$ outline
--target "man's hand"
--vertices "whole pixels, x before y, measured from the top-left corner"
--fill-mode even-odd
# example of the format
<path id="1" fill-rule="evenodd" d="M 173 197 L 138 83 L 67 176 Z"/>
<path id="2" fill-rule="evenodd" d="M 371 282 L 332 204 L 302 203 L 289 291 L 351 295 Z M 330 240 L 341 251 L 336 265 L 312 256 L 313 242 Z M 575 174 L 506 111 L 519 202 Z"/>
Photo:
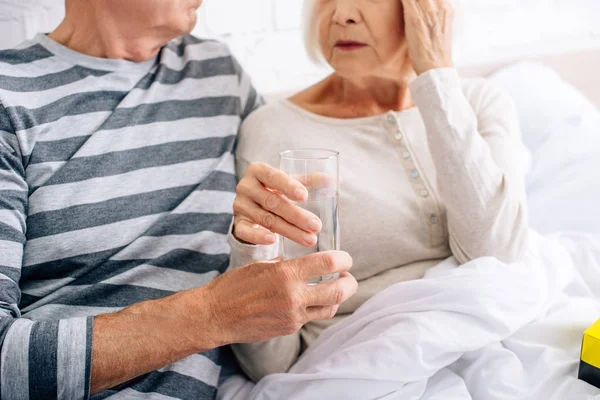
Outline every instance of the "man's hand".
<path id="1" fill-rule="evenodd" d="M 298 180 L 264 163 L 251 163 L 237 187 L 237 196 L 233 206 L 234 220 L 234 236 L 240 240 L 257 245 L 269 245 L 274 243 L 276 239 L 274 232 L 304 246 L 311 247 L 317 242 L 317 233 L 321 230 L 322 224 L 318 217 L 296 205 L 292 201 L 304 202 L 308 196 L 308 192 L 305 186 L 312 183 Z"/>
<path id="2" fill-rule="evenodd" d="M 217 345 L 240 343 L 260 342 L 279 336 L 289 335 L 296 332 L 306 323 L 312 320 L 331 319 L 336 313 L 339 305 L 352 296 L 357 291 L 357 281 L 347 272 L 352 266 L 352 258 L 345 252 L 330 251 L 310 255 L 300 259 L 285 261 L 262 262 L 231 270 L 207 285 L 199 289 L 204 292 L 203 297 L 207 303 L 197 305 L 203 308 L 210 306 L 212 327 L 198 326 L 199 332 L 204 332 L 209 329 L 218 338 Z M 313 278 L 334 273 L 341 273 L 339 280 L 312 286 L 307 286 L 307 281 Z"/>
<path id="3" fill-rule="evenodd" d="M 255 342 L 293 333 L 308 321 L 333 318 L 339 305 L 353 295 L 357 289 L 357 282 L 347 271 L 351 268 L 352 260 L 347 253 L 333 251 L 314 254 L 297 260 L 256 263 L 229 271 L 207 285 L 160 299 L 139 303 L 117 312 L 96 317 L 94 323 L 92 360 L 91 393 L 97 393 L 174 362 L 190 355 L 232 343 Z M 307 281 L 315 277 L 333 273 L 342 273 L 339 280 L 312 286 L 307 286 Z"/>
<path id="4" fill-rule="evenodd" d="M 452 67 L 452 32 L 454 17 L 454 11 L 448 0 L 401 0 L 404 8 L 405 30 L 410 55 L 414 69 L 419 75 L 432 69 L 448 67 Z"/>

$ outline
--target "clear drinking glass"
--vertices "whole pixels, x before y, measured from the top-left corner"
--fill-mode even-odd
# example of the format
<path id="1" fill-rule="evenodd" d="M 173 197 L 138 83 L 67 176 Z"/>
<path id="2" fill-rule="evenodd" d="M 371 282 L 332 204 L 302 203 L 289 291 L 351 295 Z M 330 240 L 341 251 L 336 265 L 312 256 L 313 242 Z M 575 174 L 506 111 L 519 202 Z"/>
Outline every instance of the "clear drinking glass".
<path id="1" fill-rule="evenodd" d="M 339 234 L 339 152 L 323 149 L 302 149 L 287 151 L 280 153 L 280 170 L 295 178 L 305 185 L 309 194 L 306 202 L 296 202 L 297 205 L 315 214 L 322 222 L 322 229 L 317 235 L 318 239 L 316 244 L 312 247 L 308 248 L 293 241 L 282 237 L 280 248 L 280 255 L 287 260 L 301 257 L 317 252 L 340 249 Z M 308 281 L 312 285 L 339 278 L 339 274 L 331 274 Z"/>

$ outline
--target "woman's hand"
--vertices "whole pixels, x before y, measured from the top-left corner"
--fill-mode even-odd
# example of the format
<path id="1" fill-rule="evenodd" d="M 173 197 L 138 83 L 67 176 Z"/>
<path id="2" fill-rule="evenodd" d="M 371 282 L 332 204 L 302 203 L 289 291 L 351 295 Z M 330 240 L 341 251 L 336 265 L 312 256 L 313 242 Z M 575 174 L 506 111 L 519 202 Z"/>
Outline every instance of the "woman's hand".
<path id="1" fill-rule="evenodd" d="M 405 32 L 409 50 L 409 54 L 414 68 L 419 75 L 432 69 L 448 67 L 452 67 L 452 32 L 454 17 L 454 11 L 448 0 L 401 0 L 403 4 L 405 23 Z"/>
<path id="2" fill-rule="evenodd" d="M 251 163 L 237 187 L 237 196 L 233 206 L 234 220 L 234 236 L 241 241 L 259 245 L 269 245 L 275 243 L 276 239 L 274 233 L 284 236 L 302 245 L 310 247 L 316 244 L 317 240 L 316 233 L 321 230 L 322 224 L 318 217 L 294 204 L 291 200 L 301 202 L 307 201 L 308 192 L 305 186 L 299 181 L 276 169 L 264 163 Z"/>

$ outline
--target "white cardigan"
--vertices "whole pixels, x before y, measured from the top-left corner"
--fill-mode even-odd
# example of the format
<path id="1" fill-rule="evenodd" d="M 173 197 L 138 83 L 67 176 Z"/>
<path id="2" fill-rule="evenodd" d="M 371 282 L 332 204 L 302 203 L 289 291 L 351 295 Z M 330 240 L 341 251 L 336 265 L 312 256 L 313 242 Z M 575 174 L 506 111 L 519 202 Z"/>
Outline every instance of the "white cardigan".
<path id="1" fill-rule="evenodd" d="M 277 167 L 279 152 L 290 149 L 321 147 L 339 150 L 341 159 L 340 173 L 343 178 L 340 204 L 341 248 L 350 253 L 354 260 L 353 274 L 359 282 L 358 293 L 341 307 L 334 320 L 312 322 L 304 326 L 299 334 L 275 339 L 264 343 L 234 346 L 234 350 L 246 372 L 255 380 L 268 373 L 287 371 L 305 347 L 310 345 L 324 329 L 351 313 L 372 296 L 396 282 L 421 278 L 427 269 L 454 254 L 461 264 L 480 257 L 491 256 L 506 262 L 517 260 L 526 250 L 528 229 L 524 180 L 526 153 L 520 139 L 519 124 L 511 97 L 483 79 L 461 81 L 455 69 L 437 69 L 423 74 L 409 85 L 416 108 L 398 112 L 391 111 L 381 116 L 351 119 L 335 119 L 311 113 L 286 100 L 264 106 L 249 117 L 242 126 L 237 151 L 238 173 L 242 177 L 249 162 L 263 161 Z M 245 246 L 230 235 L 233 267 L 277 256 L 275 246 Z"/>

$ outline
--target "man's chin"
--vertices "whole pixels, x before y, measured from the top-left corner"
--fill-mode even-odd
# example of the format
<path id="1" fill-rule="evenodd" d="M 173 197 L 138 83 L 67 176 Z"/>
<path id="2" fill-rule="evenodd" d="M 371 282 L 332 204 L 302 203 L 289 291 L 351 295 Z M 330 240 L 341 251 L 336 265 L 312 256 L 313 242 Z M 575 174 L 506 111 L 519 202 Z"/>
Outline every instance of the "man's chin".
<path id="1" fill-rule="evenodd" d="M 197 16 L 195 11 L 191 12 L 187 15 L 185 19 L 180 20 L 177 26 L 172 26 L 171 34 L 172 38 L 184 36 L 192 33 L 196 25 L 197 21 Z"/>
<path id="2" fill-rule="evenodd" d="M 192 9 L 189 15 L 189 19 L 188 28 L 185 34 L 190 34 L 194 29 L 197 23 L 198 18 L 197 15 L 197 11 L 196 9 Z"/>

